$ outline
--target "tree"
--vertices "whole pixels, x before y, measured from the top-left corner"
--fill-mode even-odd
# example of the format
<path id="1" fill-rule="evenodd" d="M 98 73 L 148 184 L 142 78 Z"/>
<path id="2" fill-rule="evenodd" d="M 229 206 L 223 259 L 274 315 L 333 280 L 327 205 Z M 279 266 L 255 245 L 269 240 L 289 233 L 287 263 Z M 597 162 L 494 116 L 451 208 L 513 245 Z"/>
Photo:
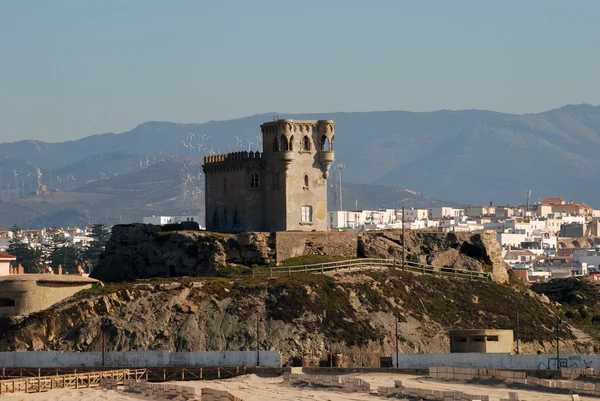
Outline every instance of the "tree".
<path id="1" fill-rule="evenodd" d="M 21 230 L 18 226 L 14 225 L 11 229 L 13 236 L 9 242 L 8 253 L 16 257 L 16 261 L 13 263 L 13 267 L 17 267 L 20 263 L 23 266 L 25 273 L 40 273 L 42 269 L 40 258 L 41 255 L 39 249 L 31 247 L 29 241 L 23 237 Z"/>
<path id="2" fill-rule="evenodd" d="M 106 243 L 110 237 L 110 232 L 107 227 L 102 224 L 96 224 L 92 227 L 90 235 L 88 235 L 92 240 L 88 245 L 83 252 L 83 257 L 87 264 L 89 268 L 93 267 L 98 262 L 100 254 L 104 251 Z"/>
<path id="3" fill-rule="evenodd" d="M 67 238 L 62 230 L 55 228 L 48 229 L 48 236 L 47 241 L 44 245 L 44 249 L 43 256 L 56 274 L 57 274 L 59 265 L 62 266 L 63 272 L 73 274 L 77 273 L 77 267 L 79 266 L 81 259 L 81 252 L 79 248 L 69 243 Z"/>

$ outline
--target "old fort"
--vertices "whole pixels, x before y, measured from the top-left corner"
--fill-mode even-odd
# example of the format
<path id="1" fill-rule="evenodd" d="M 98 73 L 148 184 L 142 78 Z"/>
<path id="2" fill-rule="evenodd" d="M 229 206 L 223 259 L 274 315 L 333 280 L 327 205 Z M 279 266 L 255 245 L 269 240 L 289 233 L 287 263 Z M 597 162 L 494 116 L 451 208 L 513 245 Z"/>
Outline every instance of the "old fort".
<path id="1" fill-rule="evenodd" d="M 205 156 L 204 163 L 206 202 L 206 226 L 209 231 L 233 232 L 254 231 L 327 231 L 327 179 L 330 167 L 334 161 L 334 145 L 335 123 L 330 120 L 299 120 L 281 119 L 262 124 L 263 152 L 238 152 Z"/>

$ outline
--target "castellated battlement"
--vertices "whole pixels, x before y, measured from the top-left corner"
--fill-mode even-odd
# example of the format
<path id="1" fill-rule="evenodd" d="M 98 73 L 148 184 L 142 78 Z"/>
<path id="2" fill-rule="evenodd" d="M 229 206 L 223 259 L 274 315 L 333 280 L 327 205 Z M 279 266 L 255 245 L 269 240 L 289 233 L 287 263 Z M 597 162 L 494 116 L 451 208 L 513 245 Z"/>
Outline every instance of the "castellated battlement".
<path id="1" fill-rule="evenodd" d="M 203 168 L 205 173 L 225 171 L 229 171 L 240 170 L 248 166 L 248 163 L 263 161 L 263 154 L 260 152 L 245 151 L 241 152 L 236 152 L 220 154 L 208 155 L 204 157 L 204 163 Z"/>

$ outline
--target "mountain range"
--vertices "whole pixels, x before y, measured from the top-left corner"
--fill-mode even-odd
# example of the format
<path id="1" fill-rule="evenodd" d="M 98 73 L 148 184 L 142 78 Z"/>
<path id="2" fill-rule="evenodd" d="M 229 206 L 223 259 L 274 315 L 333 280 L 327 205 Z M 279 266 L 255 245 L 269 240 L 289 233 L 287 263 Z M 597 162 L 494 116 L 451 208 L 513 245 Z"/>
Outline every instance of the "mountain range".
<path id="1" fill-rule="evenodd" d="M 139 212 L 168 213 L 160 203 L 169 199 L 176 203 L 194 191 L 196 204 L 185 204 L 176 208 L 181 211 L 202 209 L 202 181 L 199 177 L 201 157 L 209 152 L 223 152 L 260 149 L 260 124 L 278 118 L 309 119 L 333 119 L 336 123 L 336 163 L 344 164 L 343 177 L 344 185 L 344 204 L 346 208 L 355 206 L 357 199 L 359 208 L 376 207 L 397 207 L 409 201 L 413 206 L 439 204 L 486 204 L 490 201 L 500 204 L 524 203 L 524 190 L 533 190 L 533 200 L 558 196 L 600 208 L 600 190 L 591 185 L 600 166 L 600 106 L 570 105 L 542 113 L 517 115 L 480 110 L 420 112 L 391 111 L 303 114 L 269 113 L 230 120 L 193 124 L 162 122 L 147 122 L 121 134 L 99 134 L 72 141 L 56 143 L 28 140 L 0 144 L 0 196 L 5 217 L 0 219 L 0 227 L 10 221 L 27 223 L 72 209 L 90 216 L 89 206 L 96 215 L 102 202 L 74 204 L 70 199 L 86 194 L 113 199 L 101 208 L 113 215 L 110 219 L 130 219 L 127 209 L 118 205 L 132 196 Z M 51 194 L 35 194 L 39 179 Z M 157 205 L 156 209 L 140 207 L 148 203 Z M 69 202 L 53 201 L 52 197 L 65 198 Z M 59 197 L 53 190 L 65 194 Z M 337 201 L 333 191 L 332 201 Z"/>

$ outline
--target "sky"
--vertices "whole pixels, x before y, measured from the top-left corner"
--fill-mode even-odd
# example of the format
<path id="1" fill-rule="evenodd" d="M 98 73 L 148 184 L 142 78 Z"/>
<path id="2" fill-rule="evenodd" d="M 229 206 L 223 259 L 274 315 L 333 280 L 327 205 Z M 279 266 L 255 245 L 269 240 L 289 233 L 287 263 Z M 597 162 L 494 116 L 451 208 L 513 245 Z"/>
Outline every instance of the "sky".
<path id="1" fill-rule="evenodd" d="M 567 104 L 600 104 L 600 54 L 598 50 L 600 1 L 594 0 L 412 0 L 252 0 L 180 0 L 174 1 L 134 0 L 83 1 L 79 0 L 0 0 L 0 142 L 33 139 L 55 142 L 101 133 L 128 131 L 144 121 L 202 122 L 227 119 L 269 112 L 292 113 L 389 110 L 429 111 L 443 109 L 485 109 L 511 113 L 537 113 Z"/>

